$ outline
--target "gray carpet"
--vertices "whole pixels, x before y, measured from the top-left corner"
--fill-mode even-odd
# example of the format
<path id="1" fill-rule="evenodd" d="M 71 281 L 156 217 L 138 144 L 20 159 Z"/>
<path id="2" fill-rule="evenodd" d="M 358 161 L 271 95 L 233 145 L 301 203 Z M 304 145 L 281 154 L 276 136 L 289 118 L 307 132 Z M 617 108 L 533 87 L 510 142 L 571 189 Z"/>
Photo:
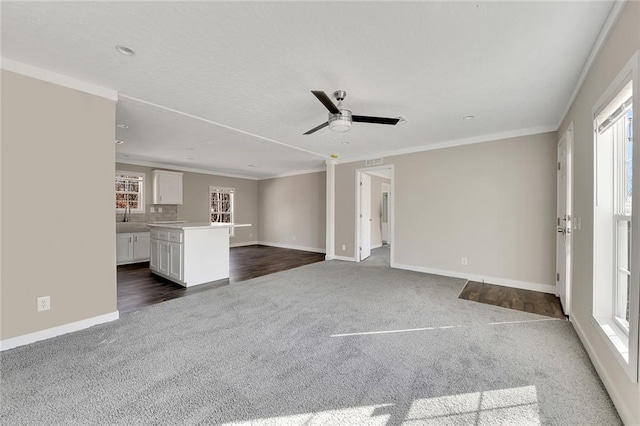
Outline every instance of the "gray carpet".
<path id="1" fill-rule="evenodd" d="M 269 424 L 492 425 L 496 424 L 601 425 L 621 424 L 613 406 L 569 322 L 458 299 L 463 280 L 337 261 L 318 263 L 178 299 L 123 315 L 121 320 L 2 353 L 1 424 Z"/>

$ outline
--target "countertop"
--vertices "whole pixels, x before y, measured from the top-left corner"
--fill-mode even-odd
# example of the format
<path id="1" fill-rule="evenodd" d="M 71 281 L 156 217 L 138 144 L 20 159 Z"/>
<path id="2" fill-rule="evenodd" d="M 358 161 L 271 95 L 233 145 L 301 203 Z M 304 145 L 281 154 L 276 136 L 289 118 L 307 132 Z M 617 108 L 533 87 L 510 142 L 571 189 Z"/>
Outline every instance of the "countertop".
<path id="1" fill-rule="evenodd" d="M 187 222 L 185 223 L 152 223 L 148 224 L 149 227 L 158 228 L 185 229 L 212 228 L 228 228 L 249 227 L 253 225 L 249 224 L 223 223 L 199 222 Z"/>
<path id="2" fill-rule="evenodd" d="M 150 223 L 142 222 L 116 222 L 116 234 L 127 233 L 150 232 L 149 225 L 156 224 L 183 224 L 187 221 L 167 221 L 165 222 L 154 222 Z"/>

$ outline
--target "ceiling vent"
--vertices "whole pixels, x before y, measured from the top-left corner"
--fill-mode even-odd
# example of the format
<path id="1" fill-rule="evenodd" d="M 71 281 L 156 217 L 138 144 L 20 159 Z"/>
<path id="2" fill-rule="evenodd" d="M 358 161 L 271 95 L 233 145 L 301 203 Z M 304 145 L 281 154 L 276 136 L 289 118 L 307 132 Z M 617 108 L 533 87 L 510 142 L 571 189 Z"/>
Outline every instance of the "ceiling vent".
<path id="1" fill-rule="evenodd" d="M 372 166 L 383 165 L 383 158 L 378 158 L 376 159 L 372 159 L 366 160 L 366 166 Z"/>

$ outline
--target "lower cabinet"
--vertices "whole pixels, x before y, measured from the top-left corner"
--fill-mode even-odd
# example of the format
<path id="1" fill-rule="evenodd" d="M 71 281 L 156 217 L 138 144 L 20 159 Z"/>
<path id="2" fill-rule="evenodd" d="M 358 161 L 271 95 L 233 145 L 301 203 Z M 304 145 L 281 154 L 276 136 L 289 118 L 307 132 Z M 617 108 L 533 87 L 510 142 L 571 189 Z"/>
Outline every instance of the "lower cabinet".
<path id="1" fill-rule="evenodd" d="M 116 260 L 118 265 L 132 263 L 148 261 L 150 258 L 150 232 L 142 232 L 140 233 L 128 233 L 116 234 Z"/>
<path id="2" fill-rule="evenodd" d="M 176 241 L 182 241 L 182 236 L 181 231 L 172 231 L 168 232 L 153 232 L 151 240 L 151 253 L 150 268 L 153 272 L 166 277 L 183 285 L 187 285 L 184 281 L 184 269 L 183 246 L 182 242 L 173 242 Z"/>
<path id="3" fill-rule="evenodd" d="M 183 252 L 181 243 L 174 243 L 172 241 L 169 245 L 169 277 L 182 281 L 183 279 Z"/>

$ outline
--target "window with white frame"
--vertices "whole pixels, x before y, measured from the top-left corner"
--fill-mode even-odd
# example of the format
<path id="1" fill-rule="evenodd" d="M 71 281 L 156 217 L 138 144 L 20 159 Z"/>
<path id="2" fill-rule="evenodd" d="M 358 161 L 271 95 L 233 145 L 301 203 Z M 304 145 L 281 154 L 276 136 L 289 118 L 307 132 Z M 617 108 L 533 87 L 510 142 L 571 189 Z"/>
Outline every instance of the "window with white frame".
<path id="1" fill-rule="evenodd" d="M 213 223 L 234 223 L 234 197 L 235 189 L 233 188 L 215 187 L 211 186 L 210 189 L 210 221 Z M 230 236 L 234 236 L 234 228 L 230 228 Z"/>
<path id="2" fill-rule="evenodd" d="M 144 191 L 145 175 L 144 173 L 124 171 L 116 171 L 115 178 L 115 200 L 116 212 L 124 212 L 128 206 L 131 213 L 144 213 L 145 209 L 144 198 Z"/>
<path id="3" fill-rule="evenodd" d="M 596 164 L 595 173 L 594 262 L 593 317 L 632 379 L 637 380 L 637 364 L 638 318 L 634 318 L 632 312 L 638 312 L 638 288 L 638 264 L 633 261 L 633 241 L 638 239 L 633 234 L 634 215 L 632 210 L 633 194 L 634 149 L 633 120 L 633 81 L 630 73 L 609 95 L 594 114 L 595 156 Z"/>

